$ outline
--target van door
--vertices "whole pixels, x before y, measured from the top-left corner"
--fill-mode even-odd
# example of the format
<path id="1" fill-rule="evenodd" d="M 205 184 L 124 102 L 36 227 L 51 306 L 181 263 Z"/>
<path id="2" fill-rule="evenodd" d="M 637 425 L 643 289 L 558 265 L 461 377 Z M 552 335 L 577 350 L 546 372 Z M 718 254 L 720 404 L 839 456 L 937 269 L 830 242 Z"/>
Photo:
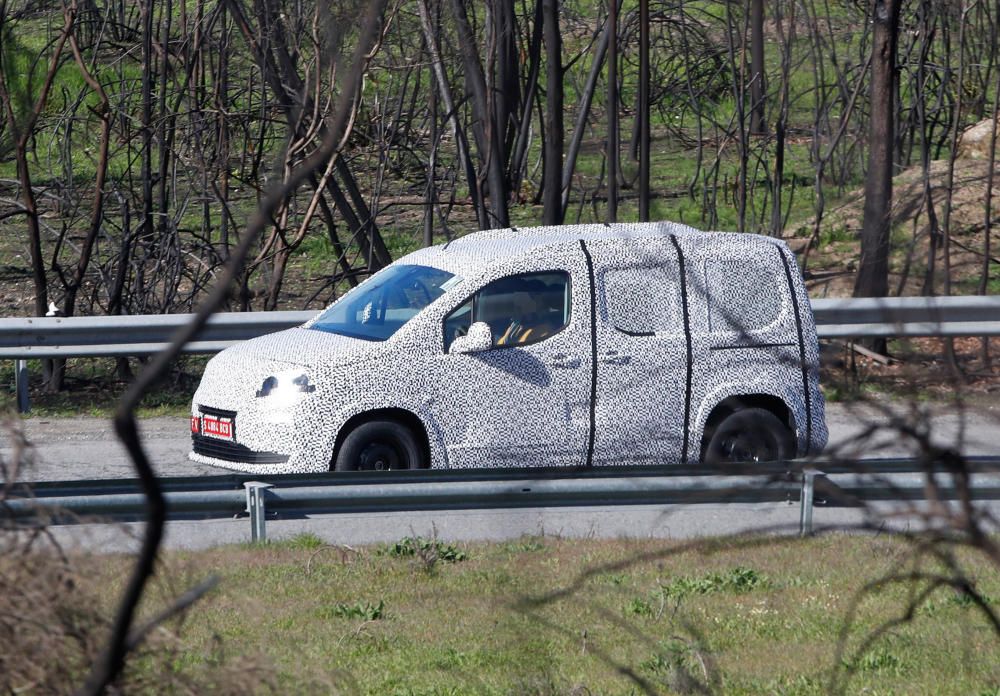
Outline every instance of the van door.
<path id="1" fill-rule="evenodd" d="M 602 465 L 676 463 L 684 456 L 687 422 L 689 340 L 685 333 L 685 313 L 680 261 L 671 237 L 660 239 L 643 239 L 640 243 L 628 240 L 587 243 L 593 255 L 598 296 L 597 361 L 594 463 Z"/>
<path id="2" fill-rule="evenodd" d="M 589 283 L 581 249 L 575 248 L 576 263 L 563 268 L 516 273 L 489 282 L 446 315 L 443 322 L 444 353 L 440 358 L 440 376 L 435 387 L 439 391 L 431 406 L 448 450 L 451 467 L 534 466 L 584 465 L 589 437 L 591 382 L 591 335 Z M 491 350 L 470 354 L 448 353 L 452 340 L 466 332 L 473 321 L 489 324 L 494 343 Z"/>

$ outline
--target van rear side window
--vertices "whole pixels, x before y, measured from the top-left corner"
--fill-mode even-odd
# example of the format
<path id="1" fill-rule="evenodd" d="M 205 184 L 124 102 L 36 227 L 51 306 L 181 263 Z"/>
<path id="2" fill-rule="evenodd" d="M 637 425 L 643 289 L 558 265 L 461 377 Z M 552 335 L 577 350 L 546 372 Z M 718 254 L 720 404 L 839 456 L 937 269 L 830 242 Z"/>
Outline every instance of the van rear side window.
<path id="1" fill-rule="evenodd" d="M 706 261 L 706 278 L 708 293 L 709 330 L 713 333 L 748 333 L 766 329 L 778 320 L 787 295 L 784 279 L 777 274 L 775 269 L 763 263 L 746 259 L 736 260 L 725 259 Z"/>
<path id="2" fill-rule="evenodd" d="M 662 266 L 608 270 L 603 276 L 605 313 L 608 323 L 623 333 L 635 335 L 646 335 L 658 332 L 670 332 L 682 326 L 679 289 L 675 280 L 670 276 L 667 268 Z"/>

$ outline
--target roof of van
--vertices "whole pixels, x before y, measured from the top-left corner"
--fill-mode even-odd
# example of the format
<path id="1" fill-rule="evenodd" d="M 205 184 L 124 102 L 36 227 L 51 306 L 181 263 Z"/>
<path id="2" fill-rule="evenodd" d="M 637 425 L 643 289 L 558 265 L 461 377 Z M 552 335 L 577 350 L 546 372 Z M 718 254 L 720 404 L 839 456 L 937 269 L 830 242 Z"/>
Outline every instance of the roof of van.
<path id="1" fill-rule="evenodd" d="M 463 274 L 475 269 L 518 258 L 544 247 L 594 240 L 614 239 L 631 240 L 678 235 L 712 236 L 726 233 L 704 232 L 686 225 L 670 222 L 586 224 L 521 228 L 510 228 L 475 232 L 456 239 L 446 244 L 426 248 L 413 252 L 400 260 L 406 263 L 430 265 Z M 756 235 L 745 235 L 767 241 L 775 241 Z"/>

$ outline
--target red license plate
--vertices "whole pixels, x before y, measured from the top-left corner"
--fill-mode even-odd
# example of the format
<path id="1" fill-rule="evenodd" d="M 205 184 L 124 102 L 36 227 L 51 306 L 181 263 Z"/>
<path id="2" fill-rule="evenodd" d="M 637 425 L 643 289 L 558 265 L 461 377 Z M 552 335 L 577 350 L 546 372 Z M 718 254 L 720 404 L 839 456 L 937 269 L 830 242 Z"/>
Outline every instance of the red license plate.
<path id="1" fill-rule="evenodd" d="M 225 440 L 233 440 L 233 419 L 229 418 L 210 415 L 203 415 L 201 418 L 201 433 L 206 436 L 212 437 Z"/>

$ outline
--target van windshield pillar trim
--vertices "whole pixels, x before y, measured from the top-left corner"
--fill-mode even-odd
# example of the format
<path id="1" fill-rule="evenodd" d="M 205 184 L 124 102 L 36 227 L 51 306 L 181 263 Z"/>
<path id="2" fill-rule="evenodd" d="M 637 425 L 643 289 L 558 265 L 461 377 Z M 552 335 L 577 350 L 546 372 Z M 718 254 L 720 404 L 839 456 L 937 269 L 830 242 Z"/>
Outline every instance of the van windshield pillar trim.
<path id="1" fill-rule="evenodd" d="M 591 372 L 589 418 L 589 428 L 586 466 L 592 467 L 595 443 L 596 427 L 597 371 L 598 367 L 597 352 L 597 329 L 595 272 L 592 258 L 584 240 L 580 239 L 580 245 L 584 255 L 588 271 L 590 308 L 591 336 Z"/>
<path id="2" fill-rule="evenodd" d="M 686 345 L 686 369 L 683 441 L 681 463 L 688 463 L 690 443 L 690 420 L 693 366 L 692 355 L 692 338 L 690 324 L 689 304 L 687 288 L 687 279 L 684 255 L 675 235 L 669 236 L 677 254 L 679 273 L 681 280 L 681 291 L 683 322 Z"/>
<path id="3" fill-rule="evenodd" d="M 801 313 L 797 294 L 787 256 L 777 244 L 775 248 L 783 263 L 787 282 L 793 306 L 796 324 L 803 389 L 803 394 L 806 416 L 806 439 L 805 454 L 809 454 L 812 441 L 812 410 L 809 383 L 808 367 L 806 360 Z"/>

